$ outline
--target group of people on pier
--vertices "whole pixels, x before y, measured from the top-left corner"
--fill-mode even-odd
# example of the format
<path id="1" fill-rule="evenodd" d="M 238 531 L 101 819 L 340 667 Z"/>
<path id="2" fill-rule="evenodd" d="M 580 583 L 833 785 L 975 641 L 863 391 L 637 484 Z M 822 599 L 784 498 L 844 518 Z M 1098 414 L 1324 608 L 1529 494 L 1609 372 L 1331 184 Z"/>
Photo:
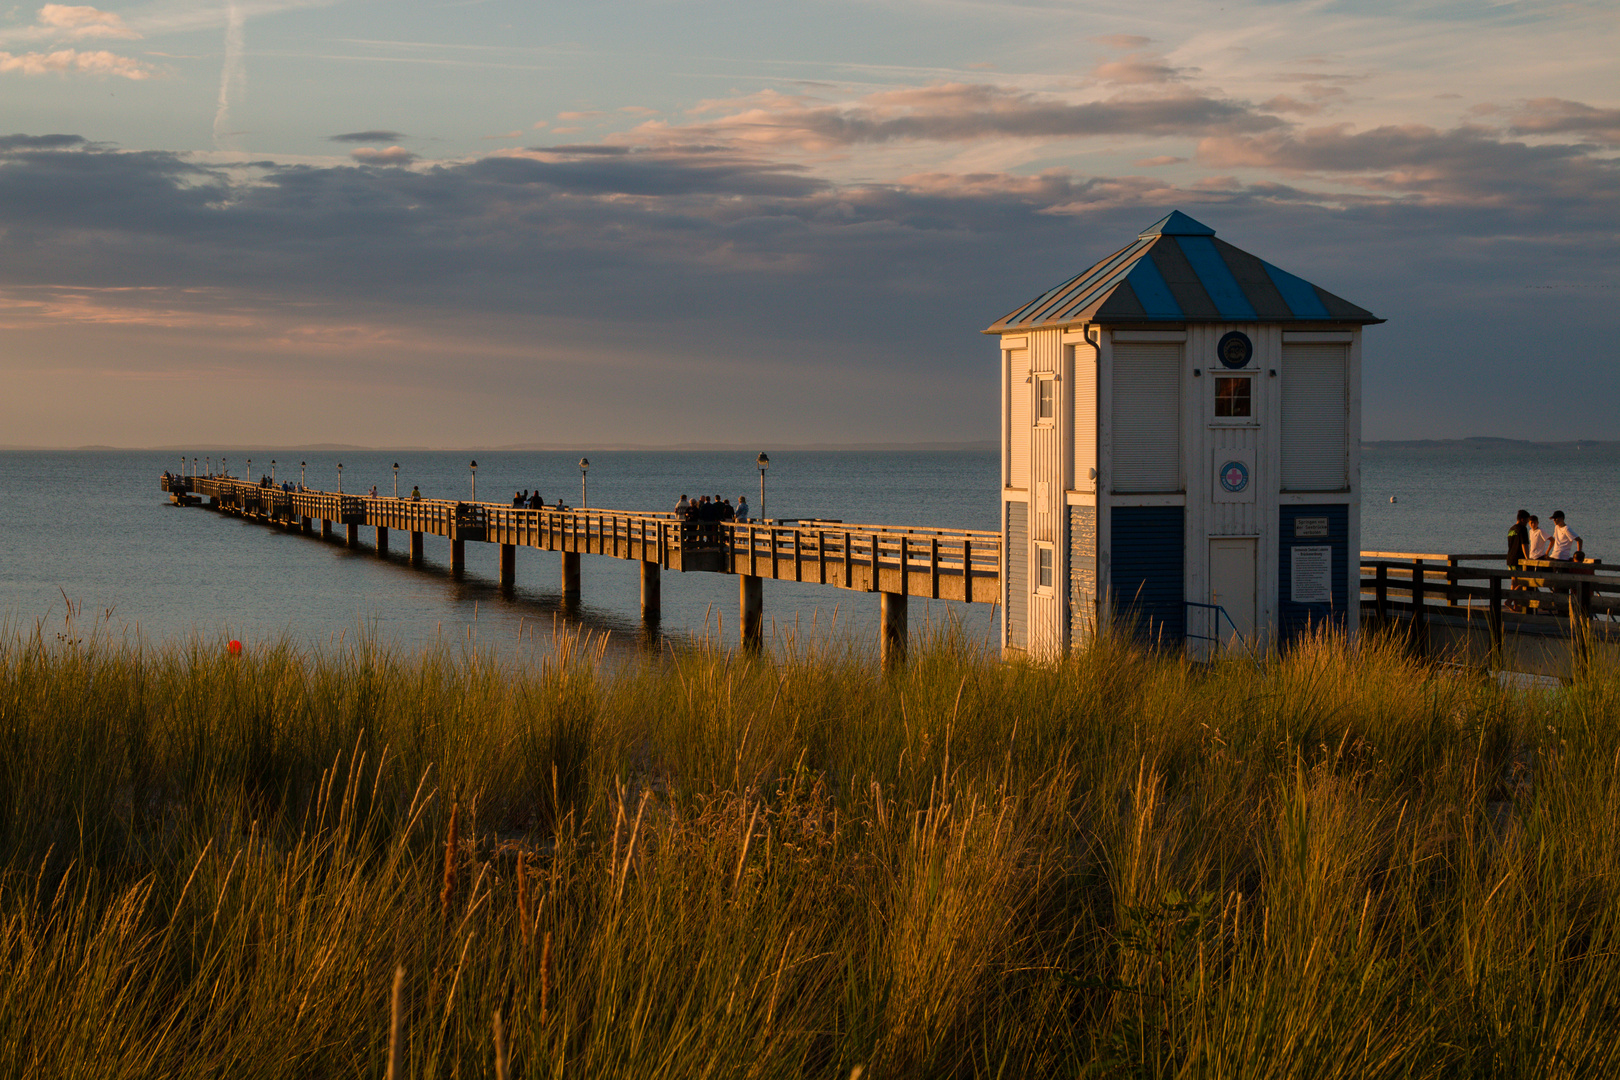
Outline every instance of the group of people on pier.
<path id="1" fill-rule="evenodd" d="M 1508 534 L 1507 566 L 1512 570 L 1524 569 L 1526 560 L 1532 563 L 1548 560 L 1579 563 L 1585 563 L 1584 540 L 1567 525 L 1565 512 L 1556 509 L 1550 517 L 1554 529 L 1549 533 L 1542 530 L 1539 517 L 1521 508 Z M 1547 584 L 1544 577 L 1516 577 L 1513 581 L 1512 590 L 1535 593 Z M 1533 600 L 1524 605 L 1509 602 L 1507 609 L 1513 611 L 1535 610 L 1541 603 Z M 1568 587 L 1552 588 L 1553 593 L 1566 594 L 1570 591 Z M 1567 572 L 1590 573 L 1590 569 L 1575 567 Z"/>
<path id="2" fill-rule="evenodd" d="M 735 506 L 728 500 L 724 500 L 718 495 L 690 499 L 684 492 L 675 507 L 676 516 L 684 522 L 701 522 L 748 521 L 750 516 L 746 495 L 740 496 Z"/>

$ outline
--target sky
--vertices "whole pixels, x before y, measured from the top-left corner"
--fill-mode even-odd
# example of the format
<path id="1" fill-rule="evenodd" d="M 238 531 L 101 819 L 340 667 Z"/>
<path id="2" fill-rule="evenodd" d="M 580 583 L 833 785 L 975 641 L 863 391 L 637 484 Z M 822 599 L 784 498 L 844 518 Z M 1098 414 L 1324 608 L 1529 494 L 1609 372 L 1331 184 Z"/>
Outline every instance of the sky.
<path id="1" fill-rule="evenodd" d="M 771 444 L 995 439 L 998 431 L 995 342 L 978 331 L 1180 208 L 1232 243 L 1390 320 L 1364 334 L 1364 437 L 1620 438 L 1620 22 L 1613 3 L 1284 0 L 984 0 L 690 0 L 191 0 L 6 6 L 0 6 L 0 445 L 237 446 L 336 442 L 380 446 Z"/>

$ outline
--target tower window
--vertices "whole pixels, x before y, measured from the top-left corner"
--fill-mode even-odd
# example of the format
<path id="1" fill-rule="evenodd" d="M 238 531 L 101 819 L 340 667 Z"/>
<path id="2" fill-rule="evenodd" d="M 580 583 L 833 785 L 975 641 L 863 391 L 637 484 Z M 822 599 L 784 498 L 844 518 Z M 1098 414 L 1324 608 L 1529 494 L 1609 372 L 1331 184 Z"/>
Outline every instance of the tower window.
<path id="1" fill-rule="evenodd" d="M 1051 423 L 1054 417 L 1055 395 L 1054 381 L 1049 378 L 1039 378 L 1038 383 L 1038 404 L 1037 419 L 1043 423 Z"/>
<path id="2" fill-rule="evenodd" d="M 1244 417 L 1251 417 L 1251 379 L 1244 377 L 1217 377 L 1215 381 L 1215 416 L 1219 418 Z"/>

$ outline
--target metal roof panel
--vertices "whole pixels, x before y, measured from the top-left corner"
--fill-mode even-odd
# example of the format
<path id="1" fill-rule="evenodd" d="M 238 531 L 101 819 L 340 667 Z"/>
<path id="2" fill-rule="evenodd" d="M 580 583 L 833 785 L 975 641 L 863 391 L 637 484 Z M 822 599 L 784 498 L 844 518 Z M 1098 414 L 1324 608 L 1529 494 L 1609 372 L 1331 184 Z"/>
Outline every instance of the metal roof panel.
<path id="1" fill-rule="evenodd" d="M 1291 314 L 1297 318 L 1327 318 L 1328 311 L 1316 294 L 1314 287 L 1304 280 L 1279 269 L 1270 263 L 1262 262 L 1265 271 L 1287 304 Z"/>
<path id="2" fill-rule="evenodd" d="M 1173 241 L 1183 252 L 1196 273 L 1200 283 L 1223 318 L 1232 321 L 1250 321 L 1257 318 L 1255 310 L 1215 246 L 1211 236 L 1180 235 Z"/>
<path id="3" fill-rule="evenodd" d="M 1220 318 L 1220 313 L 1199 280 L 1196 270 L 1174 240 L 1160 239 L 1151 250 L 1151 256 L 1180 307 L 1184 317 L 1203 320 L 1214 320 Z"/>

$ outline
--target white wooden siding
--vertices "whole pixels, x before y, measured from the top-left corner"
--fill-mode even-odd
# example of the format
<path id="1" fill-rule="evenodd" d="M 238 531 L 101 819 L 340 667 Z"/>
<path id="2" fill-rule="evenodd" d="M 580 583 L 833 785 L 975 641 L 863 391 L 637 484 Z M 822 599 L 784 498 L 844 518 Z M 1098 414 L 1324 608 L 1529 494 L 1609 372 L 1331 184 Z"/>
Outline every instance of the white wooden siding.
<path id="1" fill-rule="evenodd" d="M 1048 548 L 1054 556 L 1054 574 L 1061 575 L 1064 570 L 1056 557 L 1067 541 L 1062 531 L 1067 518 L 1064 496 L 1069 455 L 1065 451 L 1065 431 L 1061 428 L 1059 410 L 1054 409 L 1054 416 L 1044 423 L 1031 420 L 1029 538 L 1032 544 Z M 1038 659 L 1052 659 L 1061 655 L 1067 595 L 1065 589 L 1053 588 L 1038 592 L 1031 572 L 1029 610 L 1029 652 Z M 1029 366 L 1035 376 L 1030 385 L 1031 393 L 1036 393 L 1040 380 L 1062 375 L 1063 346 L 1058 328 L 1031 333 L 1029 341 Z M 1037 566 L 1034 549 L 1030 552 L 1031 567 Z"/>
<path id="2" fill-rule="evenodd" d="M 1287 491 L 1344 491 L 1347 485 L 1348 427 L 1347 345 L 1334 343 L 1287 343 L 1282 346 L 1282 395 L 1281 440 L 1282 488 Z"/>
<path id="3" fill-rule="evenodd" d="M 1008 461 L 1008 486 L 1017 489 L 1029 488 L 1031 417 L 1030 413 L 1029 352 L 1026 348 L 1007 351 L 1008 363 L 1009 438 L 1007 447 Z"/>
<path id="4" fill-rule="evenodd" d="M 1115 342 L 1113 346 L 1112 395 L 1112 487 L 1115 492 L 1167 492 L 1181 490 L 1181 343 Z"/>

